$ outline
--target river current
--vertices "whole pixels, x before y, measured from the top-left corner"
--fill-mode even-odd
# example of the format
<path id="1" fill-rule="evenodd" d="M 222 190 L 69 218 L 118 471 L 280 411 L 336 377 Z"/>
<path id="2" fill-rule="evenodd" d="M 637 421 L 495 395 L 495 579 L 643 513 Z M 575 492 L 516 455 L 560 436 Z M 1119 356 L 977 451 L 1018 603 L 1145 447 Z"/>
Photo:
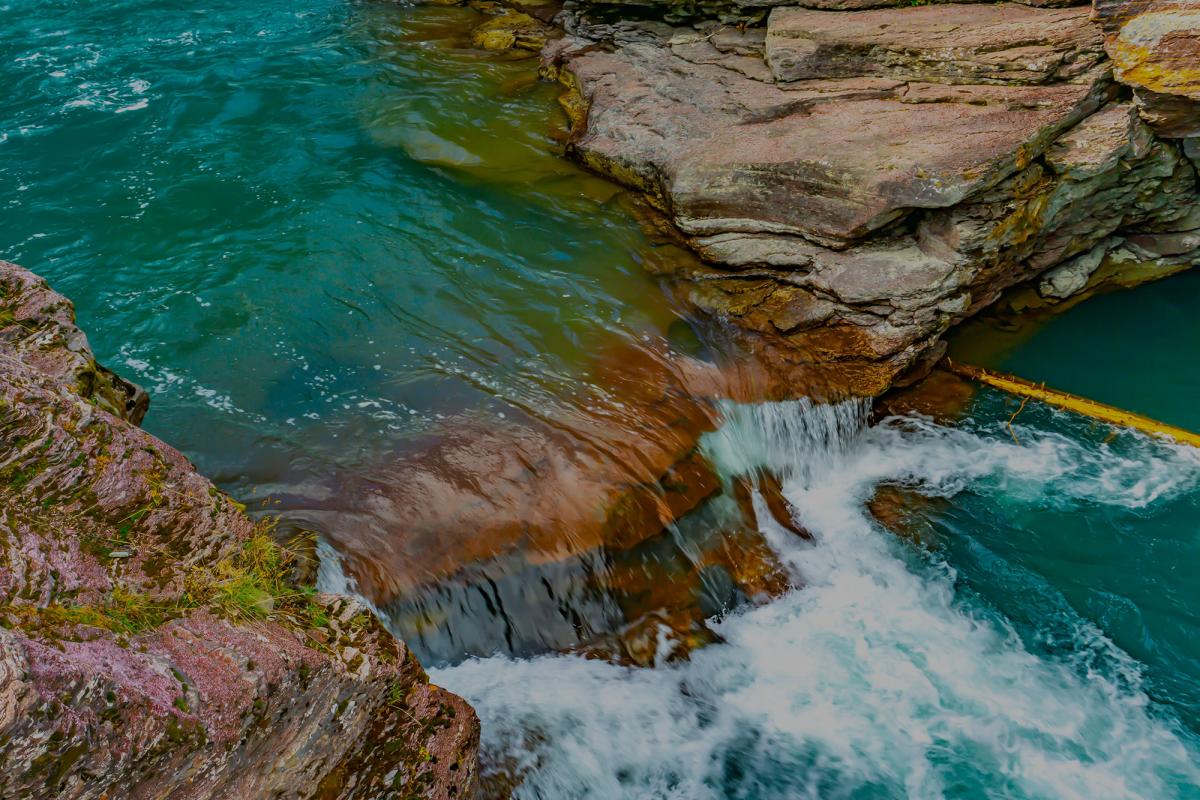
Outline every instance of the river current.
<path id="1" fill-rule="evenodd" d="M 643 268 L 655 259 L 684 257 L 644 233 L 625 194 L 561 160 L 555 87 L 533 81 L 531 62 L 474 52 L 465 39 L 474 12 L 337 0 L 307 2 L 0 0 L 0 187 L 0 256 L 37 271 L 73 300 L 99 358 L 152 392 L 146 428 L 180 449 L 225 489 L 296 528 L 323 526 L 342 483 L 419 449 L 446 420 L 469 418 L 490 426 L 564 404 L 590 388 L 595 354 L 616 347 L 697 341 L 675 299 Z M 769 466 L 812 542 L 802 541 L 760 513 L 762 533 L 797 587 L 767 604 L 725 609 L 709 622 L 721 639 L 678 662 L 665 647 L 652 669 L 523 648 L 457 647 L 462 638 L 414 639 L 436 682 L 467 697 L 480 713 L 489 768 L 522 777 L 517 798 L 1200 798 L 1200 457 L 1193 451 L 1118 432 L 1033 405 L 1020 413 L 1011 399 L 982 391 L 955 425 L 913 417 L 872 419 L 863 405 L 731 404 L 701 445 L 726 478 Z M 1194 429 L 1200 427 L 1195 318 L 1200 309 L 1200 276 L 1187 276 L 1092 300 L 1036 329 L 968 351 L 995 366 Z M 909 497 L 909 537 L 896 536 L 866 510 L 881 486 Z"/>

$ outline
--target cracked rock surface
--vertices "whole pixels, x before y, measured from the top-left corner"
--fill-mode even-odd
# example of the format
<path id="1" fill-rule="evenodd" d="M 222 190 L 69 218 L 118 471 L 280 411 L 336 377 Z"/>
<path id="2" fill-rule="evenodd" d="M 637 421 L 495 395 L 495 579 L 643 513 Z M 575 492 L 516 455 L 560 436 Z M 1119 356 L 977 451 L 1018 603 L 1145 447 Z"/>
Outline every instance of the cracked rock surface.
<path id="1" fill-rule="evenodd" d="M 642 191 L 707 263 L 678 273 L 697 307 L 733 324 L 748 342 L 796 369 L 841 374 L 846 393 L 878 394 L 909 369 L 936 355 L 942 333 L 1019 284 L 1041 281 L 1047 303 L 1095 290 L 1100 283 L 1150 279 L 1198 263 L 1196 145 L 1196 57 L 1195 2 L 1097 0 L 1095 7 L 953 3 L 911 7 L 848 3 L 779 3 L 759 23 L 609 21 L 586 3 L 569 3 L 558 19 L 569 34 L 543 51 L 544 67 L 568 88 L 563 102 L 573 121 L 570 152 L 595 170 Z"/>

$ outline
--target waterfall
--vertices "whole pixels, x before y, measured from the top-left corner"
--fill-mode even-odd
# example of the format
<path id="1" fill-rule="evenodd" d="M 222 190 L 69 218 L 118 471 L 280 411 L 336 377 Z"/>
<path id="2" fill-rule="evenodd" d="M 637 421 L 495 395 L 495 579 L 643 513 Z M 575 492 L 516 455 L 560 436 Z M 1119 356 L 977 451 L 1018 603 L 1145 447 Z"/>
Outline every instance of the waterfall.
<path id="1" fill-rule="evenodd" d="M 1030 648 L 999 612 L 957 586 L 955 570 L 937 554 L 921 550 L 885 531 L 864 509 L 878 486 L 891 483 L 926 495 L 948 497 L 964 491 L 1002 492 L 1039 501 L 1148 507 L 1196 486 L 1200 463 L 1184 449 L 1146 442 L 1125 458 L 1056 435 L 1023 430 L 1020 445 L 1004 431 L 944 427 L 919 418 L 895 418 L 868 427 L 865 404 L 822 406 L 802 401 L 726 408 L 726 423 L 702 445 L 727 476 L 765 467 L 779 475 L 785 496 L 815 541 L 803 542 L 760 514 L 762 531 L 803 587 L 763 607 L 746 609 L 711 623 L 725 641 L 693 653 L 690 661 L 639 670 L 571 656 L 476 659 L 432 674 L 435 681 L 469 698 L 482 716 L 485 751 L 492 763 L 524 776 L 517 798 L 824 798 L 841 797 L 1186 798 L 1200 796 L 1200 747 L 1191 733 L 1152 704 L 1141 685 L 1139 665 L 1081 617 L 1072 622 L 1077 647 L 1057 655 Z"/>

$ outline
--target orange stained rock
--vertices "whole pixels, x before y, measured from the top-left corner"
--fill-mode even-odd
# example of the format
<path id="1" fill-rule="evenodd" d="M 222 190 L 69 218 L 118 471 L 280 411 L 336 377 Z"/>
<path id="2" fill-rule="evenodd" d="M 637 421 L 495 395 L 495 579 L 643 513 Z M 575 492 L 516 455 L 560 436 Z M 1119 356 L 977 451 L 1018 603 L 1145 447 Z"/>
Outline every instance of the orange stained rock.
<path id="1" fill-rule="evenodd" d="M 894 415 L 919 414 L 930 417 L 940 422 L 950 422 L 960 417 L 976 392 L 975 385 L 956 374 L 942 370 L 934 370 L 924 379 L 911 386 L 895 390 L 882 397 L 876 404 L 876 412 L 888 416 Z"/>
<path id="2" fill-rule="evenodd" d="M 757 490 L 768 512 L 774 521 L 785 529 L 807 541 L 812 541 L 813 535 L 795 520 L 795 513 L 790 503 L 783 495 L 780 481 L 773 473 L 764 472 L 753 477 L 740 477 L 736 480 L 734 489 L 736 499 L 745 517 L 752 522 L 755 518 L 752 499 L 752 491 Z"/>
<path id="3" fill-rule="evenodd" d="M 721 388 L 709 365 L 649 347 L 628 344 L 601 354 L 591 374 L 594 391 L 565 401 L 556 409 L 525 409 L 516 422 L 457 417 L 436 432 L 424 450 L 344 483 L 332 504 L 336 523 L 328 533 L 367 596 L 382 604 L 420 585 L 451 575 L 469 566 L 517 552 L 528 563 L 556 561 L 603 546 L 626 549 L 655 534 L 717 490 L 716 476 L 695 451 L 700 435 L 716 427 L 718 413 L 709 401 Z"/>
<path id="4" fill-rule="evenodd" d="M 936 533 L 928 520 L 929 515 L 949 505 L 944 499 L 928 497 L 912 490 L 894 486 L 881 485 L 868 502 L 867 509 L 877 522 L 894 534 L 922 546 L 933 546 Z"/>

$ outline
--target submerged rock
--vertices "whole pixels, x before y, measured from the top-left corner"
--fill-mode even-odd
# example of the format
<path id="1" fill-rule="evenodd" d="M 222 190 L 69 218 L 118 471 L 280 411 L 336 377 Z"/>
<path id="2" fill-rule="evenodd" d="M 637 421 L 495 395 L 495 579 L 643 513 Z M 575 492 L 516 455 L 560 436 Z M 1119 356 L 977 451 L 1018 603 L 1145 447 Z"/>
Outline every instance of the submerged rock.
<path id="1" fill-rule="evenodd" d="M 706 399 L 714 395 L 712 368 L 693 360 L 631 345 L 599 358 L 591 376 L 603 395 L 576 398 L 563 409 L 535 409 L 503 421 L 458 417 L 448 421 L 411 454 L 372 471 L 369 477 L 349 477 L 338 489 L 328 508 L 314 514 L 365 596 L 378 606 L 469 568 L 517 554 L 532 563 L 560 561 L 599 548 L 630 548 L 653 536 L 718 490 L 718 480 L 696 449 L 700 435 L 716 426 L 716 412 Z"/>
<path id="2" fill-rule="evenodd" d="M 563 103 L 574 123 L 570 151 L 591 168 L 644 192 L 710 266 L 682 266 L 675 275 L 698 309 L 735 324 L 756 350 L 793 375 L 811 373 L 851 394 L 878 395 L 908 369 L 927 368 L 944 332 L 1018 285 L 1041 280 L 1043 302 L 1058 302 L 1117 278 L 1099 265 L 1140 237 L 1155 267 L 1137 274 L 1156 277 L 1197 262 L 1200 252 L 1190 246 L 1199 208 L 1194 141 L 1177 144 L 1184 118 L 1164 121 L 1147 92 L 1190 102 L 1196 37 L 1188 33 L 1193 3 L 1097 2 L 1095 9 L 953 4 L 904 8 L 873 8 L 888 3 L 775 3 L 763 35 L 703 22 L 687 29 L 656 22 L 613 22 L 590 3 L 571 4 L 560 19 L 572 35 L 547 47 L 542 59 L 567 88 Z"/>
<path id="3" fill-rule="evenodd" d="M 495 15 L 472 31 L 472 41 L 474 45 L 486 50 L 501 51 L 516 49 L 537 52 L 545 46 L 548 39 L 555 33 L 554 29 L 535 17 L 521 11 L 502 7 L 487 10 Z M 487 4 L 479 3 L 478 8 Z"/>
<path id="4" fill-rule="evenodd" d="M 478 726 L 473 710 L 459 698 L 430 685 L 412 654 L 355 602 L 298 588 L 287 575 L 292 558 L 174 450 L 130 423 L 144 411 L 143 395 L 96 364 L 66 300 L 20 267 L 0 261 L 0 331 L 6 350 L 0 362 L 0 561 L 0 796 L 30 798 L 468 797 L 475 788 Z"/>

